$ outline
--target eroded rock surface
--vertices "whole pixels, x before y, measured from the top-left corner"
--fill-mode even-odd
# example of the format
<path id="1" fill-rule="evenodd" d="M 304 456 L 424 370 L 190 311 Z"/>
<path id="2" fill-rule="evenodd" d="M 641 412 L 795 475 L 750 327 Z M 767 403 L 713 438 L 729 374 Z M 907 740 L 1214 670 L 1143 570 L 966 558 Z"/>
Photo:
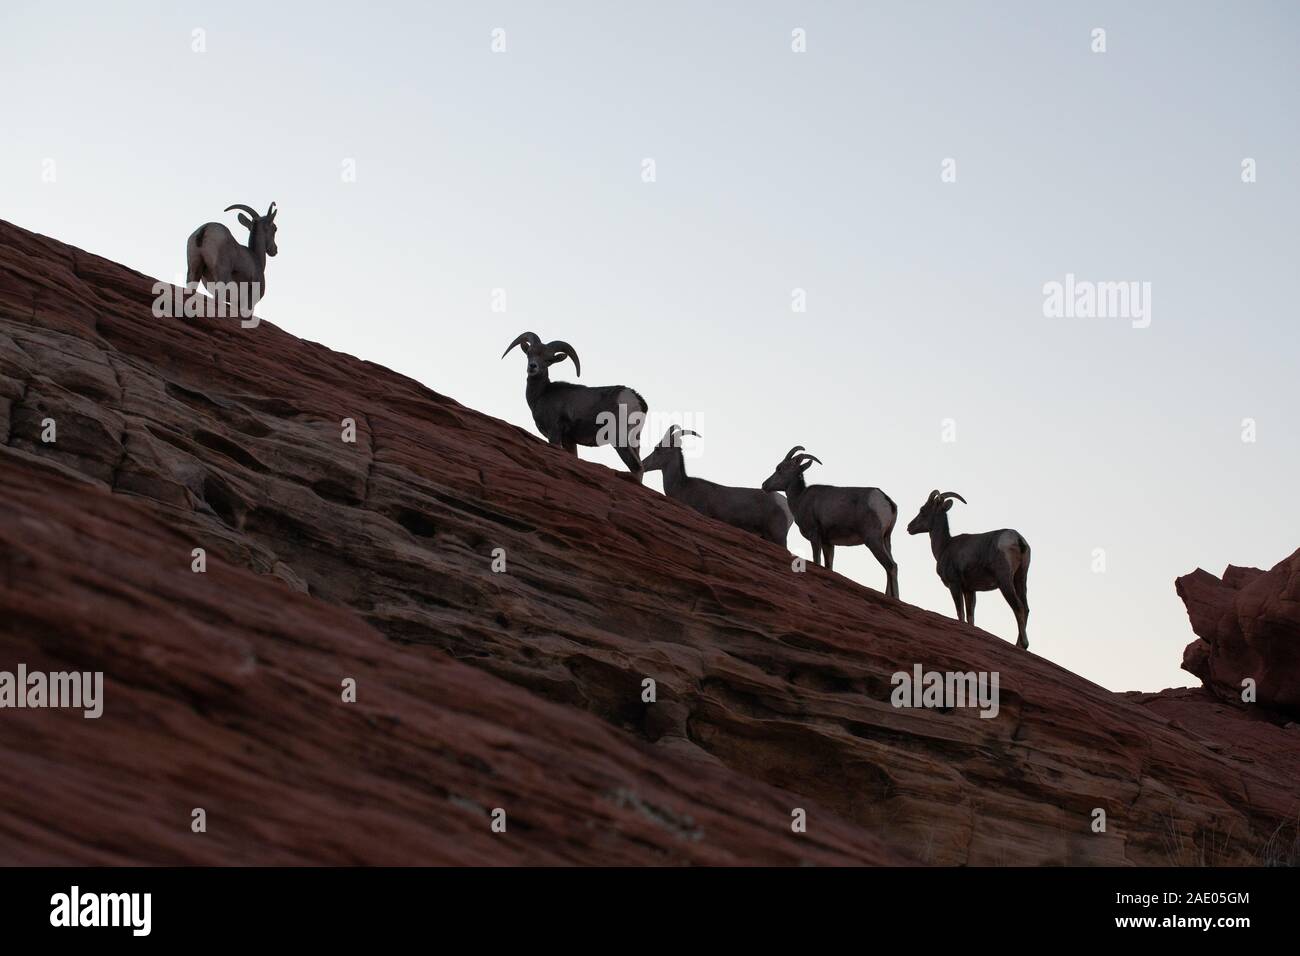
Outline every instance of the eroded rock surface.
<path id="1" fill-rule="evenodd" d="M 784 550 L 708 520 L 603 466 L 576 461 L 520 429 L 470 410 L 400 375 L 261 325 L 152 318 L 151 278 L 0 222 L 0 489 L 22 506 L 5 514 L 0 608 L 23 623 L 0 644 L 1 657 L 105 669 L 110 697 L 102 731 L 71 715 L 0 716 L 0 734 L 33 789 L 5 796 L 0 829 L 25 838 L 21 860 L 528 862 L 896 862 L 1002 864 L 1255 863 L 1280 827 L 1295 826 L 1300 796 L 1275 770 L 1300 751 L 1300 737 L 1278 737 L 1288 756 L 1273 761 L 1189 734 L 1149 702 L 1112 693 L 989 634 L 894 600 L 816 567 L 796 575 Z M 924 669 L 1000 673 L 1001 711 L 898 709 L 889 704 L 892 673 Z M 189 809 L 212 800 L 226 829 L 203 845 L 188 833 Z M 520 806 L 508 841 L 488 834 L 484 807 Z M 339 679 L 362 673 L 358 705 L 337 703 Z M 790 833 L 790 807 L 809 808 L 808 834 Z M 190 572 L 191 548 L 207 548 L 209 573 Z M 57 444 L 40 441 L 44 419 L 57 420 Z M 492 572 L 493 551 L 504 548 L 508 571 Z M 655 680 L 657 702 L 642 702 L 644 680 Z M 355 422 L 356 442 L 341 441 L 343 419 Z M 1095 809 L 1106 810 L 1106 832 L 1092 832 Z"/>
<path id="2" fill-rule="evenodd" d="M 1229 566 L 1221 579 L 1199 569 L 1176 580 L 1177 589 L 1186 606 L 1193 631 L 1199 637 L 1185 648 L 1183 668 L 1201 679 L 1216 696 L 1240 702 L 1247 679 L 1253 680 L 1258 705 L 1300 719 L 1300 549 L 1269 570 Z"/>

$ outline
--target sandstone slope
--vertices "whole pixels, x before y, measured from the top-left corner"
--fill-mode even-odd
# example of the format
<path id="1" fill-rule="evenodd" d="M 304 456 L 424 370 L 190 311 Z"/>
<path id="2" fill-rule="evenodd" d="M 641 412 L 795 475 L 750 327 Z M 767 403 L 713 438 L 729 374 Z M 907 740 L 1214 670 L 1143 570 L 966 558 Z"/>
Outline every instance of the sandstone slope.
<path id="1" fill-rule="evenodd" d="M 1286 753 L 1270 761 L 1235 737 L 1217 740 L 1160 711 L 1161 698 L 1113 694 L 1005 641 L 814 568 L 795 575 L 785 551 L 703 518 L 606 468 L 572 459 L 518 428 L 480 414 L 397 374 L 263 325 L 152 318 L 152 279 L 95 256 L 0 222 L 0 486 L 10 507 L 0 528 L 0 612 L 18 625 L 0 632 L 0 668 L 22 660 L 106 671 L 108 711 L 99 724 L 66 714 L 0 714 L 0 741 L 29 789 L 11 788 L 0 808 L 0 853 L 6 861 L 419 862 L 900 862 L 998 864 L 1254 863 L 1298 818 L 1300 795 L 1277 768 L 1295 764 L 1300 735 L 1265 719 L 1247 724 Z M 1001 713 L 989 721 L 972 710 L 899 710 L 889 704 L 891 673 L 924 668 L 1000 672 Z M 205 839 L 188 833 L 188 811 L 206 800 L 219 810 Z M 517 824 L 506 839 L 487 833 L 486 808 L 506 805 Z M 358 704 L 338 703 L 338 680 L 361 673 Z M 790 833 L 790 808 L 809 809 L 808 834 Z M 191 547 L 207 549 L 209 572 L 191 573 Z M 43 419 L 57 420 L 57 443 L 41 442 Z M 1091 831 L 1094 809 L 1107 811 L 1106 833 Z M 642 702 L 644 679 L 656 681 L 658 702 Z M 356 442 L 341 441 L 343 419 L 356 422 Z M 509 570 L 491 571 L 499 547 Z"/>

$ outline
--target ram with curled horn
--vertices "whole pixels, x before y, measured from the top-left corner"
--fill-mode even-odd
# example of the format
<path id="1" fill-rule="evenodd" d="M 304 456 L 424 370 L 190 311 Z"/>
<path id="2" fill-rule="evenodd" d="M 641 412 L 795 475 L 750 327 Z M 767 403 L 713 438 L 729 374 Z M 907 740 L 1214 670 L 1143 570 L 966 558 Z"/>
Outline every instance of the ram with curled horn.
<path id="1" fill-rule="evenodd" d="M 892 555 L 891 536 L 897 517 L 897 506 L 880 488 L 806 485 L 803 474 L 813 464 L 823 464 L 816 456 L 806 453 L 803 445 L 795 445 L 785 456 L 762 486 L 763 491 L 784 491 L 796 525 L 810 543 L 814 562 L 833 570 L 834 550 L 836 546 L 865 545 L 886 571 L 886 594 L 898 599 L 897 564 Z"/>
<path id="2" fill-rule="evenodd" d="M 934 489 L 907 528 L 909 534 L 929 534 L 938 576 L 950 590 L 958 619 L 973 625 L 977 591 L 999 590 L 1015 615 L 1018 629 L 1017 646 L 1028 649 L 1027 620 L 1029 609 L 1027 598 L 1027 578 L 1030 562 L 1030 547 L 1019 531 L 1004 529 L 977 534 L 951 535 L 947 514 L 955 500 L 967 503 L 962 496 L 954 492 L 941 492 Z"/>
<path id="3" fill-rule="evenodd" d="M 704 515 L 749 532 L 784 547 L 793 518 L 784 497 L 780 493 L 751 488 L 731 487 L 687 475 L 681 441 L 684 436 L 702 437 L 693 431 L 672 424 L 658 445 L 643 462 L 645 471 L 662 470 L 664 494 Z"/>
<path id="4" fill-rule="evenodd" d="M 190 235 L 187 242 L 187 287 L 194 290 L 201 281 L 209 293 L 229 307 L 234 299 L 239 299 L 241 317 L 251 317 L 253 307 L 264 297 L 266 289 L 265 271 L 267 257 L 277 256 L 276 233 L 277 206 L 273 201 L 264 215 L 246 205 L 236 204 L 227 207 L 225 211 L 239 211 L 238 221 L 249 230 L 248 246 L 241 245 L 225 225 L 217 222 L 210 222 L 201 226 Z"/>
<path id="5" fill-rule="evenodd" d="M 637 481 L 642 481 L 643 468 L 640 458 L 640 434 L 648 408 L 642 395 L 623 385 L 590 387 L 568 382 L 552 382 L 549 376 L 549 366 L 572 358 L 577 376 L 581 374 L 579 357 L 572 346 L 560 339 L 545 344 L 535 332 L 523 332 L 502 352 L 502 359 L 518 346 L 528 359 L 525 397 L 538 430 L 550 443 L 576 455 L 577 446 L 612 445 Z"/>

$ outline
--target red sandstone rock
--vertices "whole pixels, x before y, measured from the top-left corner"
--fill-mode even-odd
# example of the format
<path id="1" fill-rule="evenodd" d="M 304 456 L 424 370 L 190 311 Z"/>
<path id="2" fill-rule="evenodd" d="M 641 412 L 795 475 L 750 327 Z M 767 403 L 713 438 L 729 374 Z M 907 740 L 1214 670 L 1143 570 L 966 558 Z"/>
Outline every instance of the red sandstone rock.
<path id="1" fill-rule="evenodd" d="M 0 222 L 0 567 L 0 661 L 106 671 L 106 716 L 96 723 L 65 712 L 0 712 L 0 746 L 16 780 L 0 800 L 0 862 L 601 862 L 1258 863 L 1300 812 L 1292 776 L 1300 734 L 1252 720 L 1260 746 L 1236 747 L 1165 714 L 1166 699 L 1118 696 L 987 633 L 891 599 L 817 567 L 794 575 L 787 554 L 387 370 L 294 338 L 267 324 L 152 319 L 152 279 Z M 894 709 L 890 675 L 919 663 L 929 670 L 999 671 L 1001 713 Z M 501 805 L 515 822 L 505 837 L 487 831 L 487 810 Z M 358 704 L 338 701 L 343 676 L 359 677 Z M 1234 733 L 1241 721 L 1205 707 L 1205 721 Z M 190 809 L 208 809 L 209 833 L 189 833 Z M 209 572 L 190 572 L 190 548 L 207 548 Z M 808 808 L 808 833 L 791 833 L 791 808 Z M 58 444 L 40 442 L 42 418 L 58 420 Z M 340 442 L 341 419 L 356 420 L 357 443 Z M 508 572 L 492 573 L 491 553 L 506 548 Z M 658 702 L 641 701 L 643 679 L 656 680 Z M 1094 808 L 1107 810 L 1107 832 L 1092 832 Z"/>
<path id="2" fill-rule="evenodd" d="M 1243 679 L 1254 679 L 1259 707 L 1300 718 L 1300 549 L 1266 573 L 1258 569 L 1229 566 L 1220 580 L 1200 569 L 1177 580 L 1176 587 L 1187 608 L 1193 631 L 1199 636 L 1185 650 L 1182 668 L 1197 676 L 1217 697 L 1240 702 L 1243 694 Z"/>
<path id="3" fill-rule="evenodd" d="M 0 669 L 104 671 L 104 716 L 87 720 L 80 711 L 4 710 L 0 719 L 7 782 L 0 811 L 0 864 L 99 863 L 389 864 L 878 863 L 904 859 L 861 828 L 791 793 L 639 743 L 582 711 L 553 704 L 429 648 L 411 649 L 385 639 L 350 611 L 297 594 L 277 580 L 214 559 L 203 575 L 189 570 L 191 541 L 125 495 L 114 495 L 11 454 L 0 454 L 0 489 L 7 512 L 0 526 Z M 800 838 L 789 830 L 790 811 L 803 805 L 817 825 Z M 192 809 L 206 810 L 207 833 L 191 832 Z M 490 831 L 490 812 L 506 809 L 506 833 Z M 343 678 L 357 681 L 356 703 L 342 703 Z"/>

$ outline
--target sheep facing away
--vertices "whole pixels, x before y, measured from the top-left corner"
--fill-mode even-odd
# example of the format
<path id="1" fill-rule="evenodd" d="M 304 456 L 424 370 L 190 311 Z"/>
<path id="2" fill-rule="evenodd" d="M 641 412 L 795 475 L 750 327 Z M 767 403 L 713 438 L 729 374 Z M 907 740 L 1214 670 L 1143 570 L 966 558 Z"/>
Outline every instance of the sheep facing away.
<path id="1" fill-rule="evenodd" d="M 763 491 L 785 491 L 789 505 L 800 531 L 810 542 L 815 563 L 822 563 L 829 570 L 833 569 L 834 549 L 837 545 L 851 546 L 865 544 L 885 570 L 887 577 L 886 594 L 898 599 L 897 564 L 893 558 L 890 539 L 897 516 L 897 507 L 885 493 L 877 488 L 841 487 L 822 485 L 806 485 L 803 474 L 813 463 L 821 464 L 820 460 L 809 454 L 795 454 L 804 451 L 804 446 L 794 446 L 776 467 L 772 474 L 762 485 Z"/>
<path id="2" fill-rule="evenodd" d="M 1030 561 L 1030 548 L 1024 537 L 1011 528 L 976 534 L 951 535 L 947 515 L 955 499 L 966 503 L 965 499 L 954 492 L 940 493 L 936 488 L 907 527 L 909 534 L 929 533 L 938 576 L 949 589 L 955 604 L 958 619 L 973 625 L 977 591 L 999 590 L 1015 614 L 1018 627 L 1017 646 L 1028 649 L 1026 629 L 1029 610 L 1027 600 L 1027 577 Z"/>
<path id="3" fill-rule="evenodd" d="M 665 494 L 704 515 L 749 532 L 781 546 L 786 547 L 788 529 L 794 520 L 790 510 L 782 494 L 757 489 L 726 486 L 686 474 L 681 438 L 687 435 L 701 437 L 695 432 L 672 424 L 659 444 L 642 463 L 645 471 L 662 470 Z"/>
<path id="4" fill-rule="evenodd" d="M 243 210 L 238 217 L 240 223 L 249 229 L 248 246 L 241 245 L 225 225 L 217 222 L 210 222 L 201 226 L 190 235 L 187 242 L 187 286 L 194 289 L 200 280 L 212 295 L 224 298 L 228 306 L 236 295 L 249 312 L 266 295 L 265 270 L 267 256 L 277 256 L 276 233 L 276 204 L 272 202 L 263 216 L 250 207 L 240 204 L 231 205 L 224 211 Z"/>
<path id="5" fill-rule="evenodd" d="M 634 390 L 624 386 L 589 387 L 574 383 L 549 381 L 549 366 L 567 358 L 571 358 L 580 377 L 580 362 L 576 352 L 568 343 L 558 340 L 545 344 L 534 332 L 523 332 L 502 353 L 502 359 L 518 346 L 528 358 L 525 396 L 538 429 L 548 442 L 576 455 L 576 446 L 612 445 L 638 483 L 644 477 L 640 457 L 640 433 L 648 409 L 647 402 Z"/>

